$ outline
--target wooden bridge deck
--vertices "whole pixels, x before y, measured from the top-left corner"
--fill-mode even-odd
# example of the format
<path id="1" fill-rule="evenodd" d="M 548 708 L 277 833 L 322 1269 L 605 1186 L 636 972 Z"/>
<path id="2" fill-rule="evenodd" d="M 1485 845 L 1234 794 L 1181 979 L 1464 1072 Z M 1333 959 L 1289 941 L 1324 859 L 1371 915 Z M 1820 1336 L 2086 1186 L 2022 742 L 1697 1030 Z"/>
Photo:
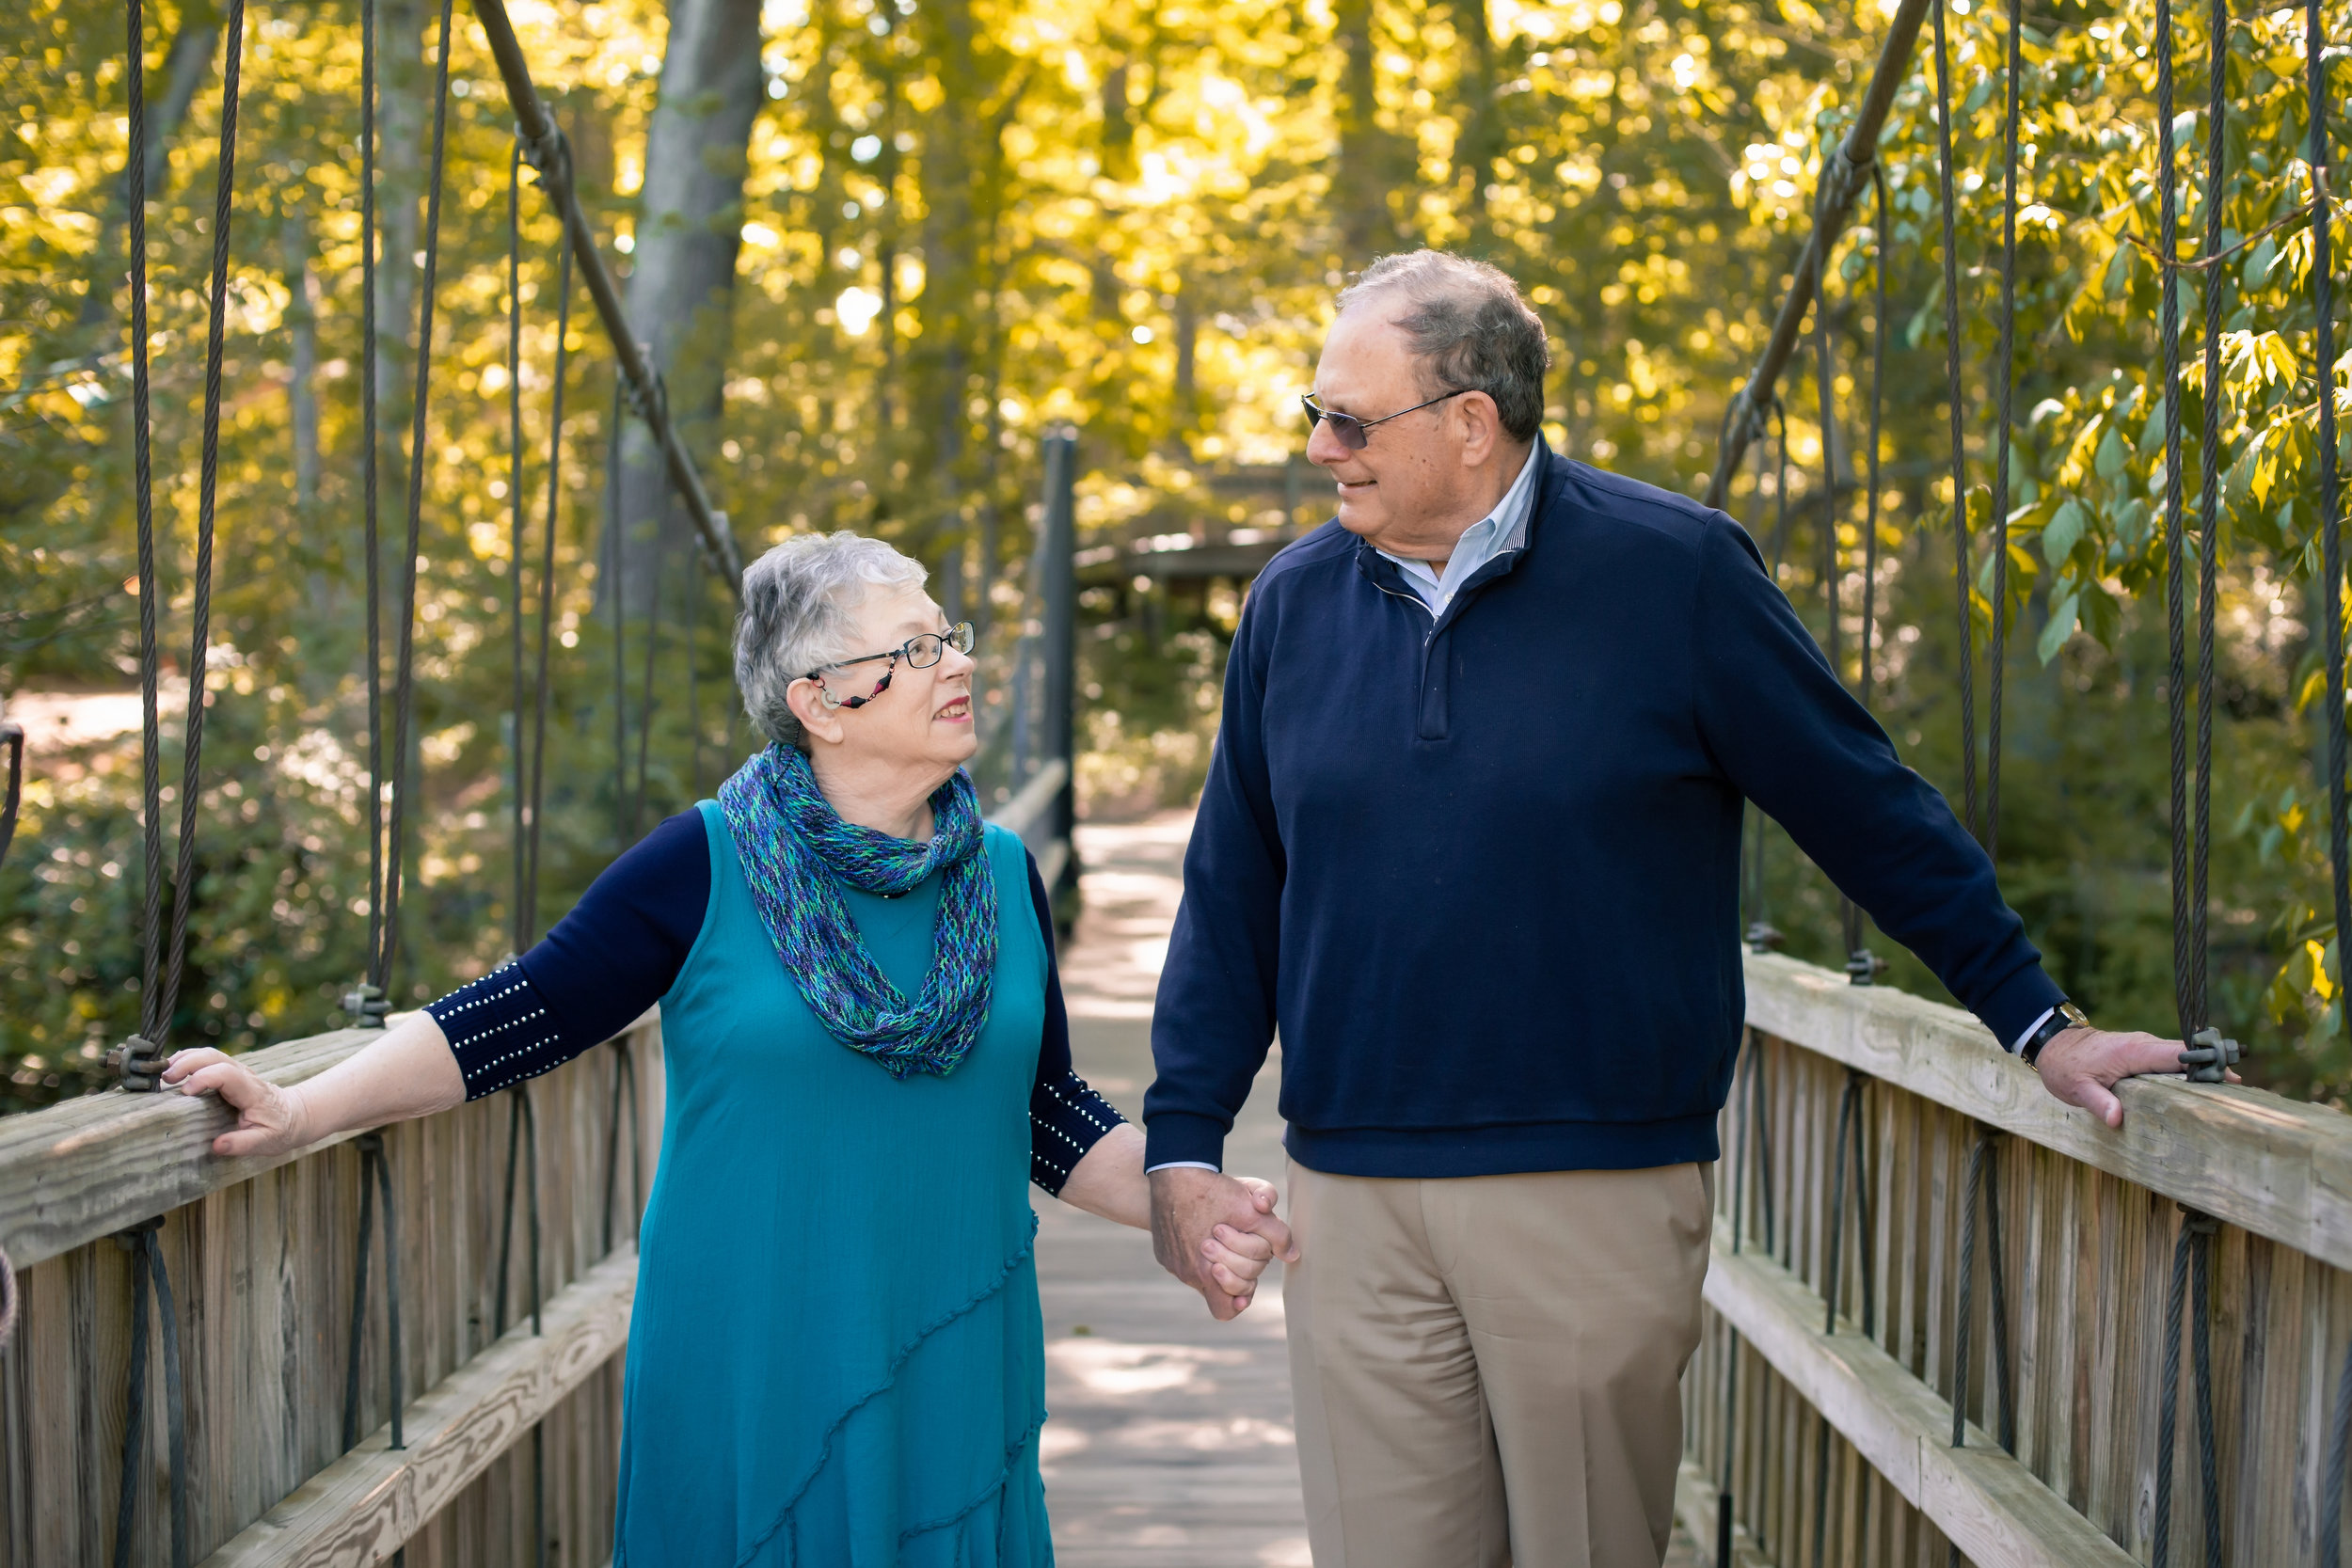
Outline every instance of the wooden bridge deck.
<path id="1" fill-rule="evenodd" d="M 1297 1473 L 1279 1277 L 1270 1278 L 1248 1312 L 1230 1325 L 1214 1323 L 1197 1298 L 1160 1272 L 1142 1233 L 1105 1224 L 1040 1196 L 1040 1272 L 1050 1370 L 1043 1467 L 1061 1568 L 1279 1568 L 1309 1563 Z M 1190 816 L 1170 813 L 1139 825 L 1082 827 L 1076 835 L 1085 885 L 1084 915 L 1062 961 L 1078 1070 L 1133 1119 L 1152 1074 L 1148 1037 L 1151 1005 L 1180 889 L 1179 869 Z M 1233 1169 L 1285 1183 L 1274 1063 L 1269 1062 L 1229 1145 Z M 1673 1568 L 1698 1561 L 1678 1532 Z"/>

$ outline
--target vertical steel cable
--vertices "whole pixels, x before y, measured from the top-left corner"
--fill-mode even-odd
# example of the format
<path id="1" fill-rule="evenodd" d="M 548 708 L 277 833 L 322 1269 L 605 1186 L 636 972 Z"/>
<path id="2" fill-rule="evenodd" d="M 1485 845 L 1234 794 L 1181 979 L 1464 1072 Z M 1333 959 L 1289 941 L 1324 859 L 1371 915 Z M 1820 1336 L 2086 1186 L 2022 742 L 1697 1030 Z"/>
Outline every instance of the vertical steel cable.
<path id="1" fill-rule="evenodd" d="M 360 1159 L 360 1205 L 351 1325 L 348 1345 L 342 1447 L 347 1453 L 358 1442 L 359 1376 L 365 1323 L 366 1289 L 375 1196 L 380 1192 L 384 1214 L 383 1254 L 385 1262 L 389 1398 L 389 1449 L 404 1449 L 404 1343 L 401 1327 L 397 1216 L 383 1133 L 371 1131 L 353 1141 Z"/>
<path id="2" fill-rule="evenodd" d="M 632 1211 L 642 1212 L 644 1201 L 642 1116 L 634 1060 L 627 1035 L 611 1040 L 615 1061 L 607 1146 L 602 1224 L 602 1243 L 605 1254 L 610 1256 L 613 1243 L 620 1132 L 624 1120 L 623 1102 L 625 1086 L 628 1107 L 627 1121 L 630 1131 Z"/>
<path id="3" fill-rule="evenodd" d="M 121 1048 L 118 1060 L 126 1087 L 152 1090 L 159 1082 L 164 1020 L 161 1006 L 162 862 L 157 631 L 158 583 L 153 535 L 145 206 L 146 202 L 147 130 L 145 121 L 143 12 L 141 0 L 127 0 L 128 66 L 128 132 L 130 347 L 133 375 L 133 439 L 138 567 L 139 655 L 142 702 L 142 823 L 144 864 L 140 1034 Z"/>
<path id="4" fill-rule="evenodd" d="M 698 547 L 686 551 L 688 575 L 685 621 L 687 696 L 691 742 L 690 780 L 691 800 L 699 800 L 703 796 L 703 733 L 700 720 L 698 656 L 698 633 L 702 597 L 703 553 Z"/>
<path id="5" fill-rule="evenodd" d="M 179 830 L 167 938 L 160 938 L 162 875 L 159 721 L 157 697 L 157 596 L 154 562 L 145 296 L 143 16 L 135 5 L 129 12 L 130 77 L 135 114 L 131 226 L 136 489 L 139 536 L 145 873 L 141 1030 L 113 1054 L 124 1087 L 147 1093 L 157 1088 L 184 969 L 186 931 L 195 879 L 219 455 L 218 447 L 244 12 L 243 0 L 230 0 L 226 12 L 221 117 L 218 136 L 207 321 L 197 542 L 186 716 L 183 726 Z"/>
<path id="6" fill-rule="evenodd" d="M 1855 1195 L 1857 1246 L 1860 1257 L 1862 1307 L 1859 1324 L 1866 1338 L 1874 1334 L 1874 1295 L 1869 1176 L 1865 1163 L 1864 1094 L 1867 1075 L 1850 1068 L 1841 1096 L 1834 1145 L 1836 1151 L 1829 1217 L 1824 1337 L 1834 1336 L 1842 1283 L 1845 1199 L 1851 1150 Z M 1817 1568 L 1823 1562 L 1827 1538 L 1830 1427 L 1825 1417 L 1820 1420 L 1815 1474 L 1813 1565 Z M 1867 1487 L 1860 1494 L 1867 1511 Z"/>
<path id="7" fill-rule="evenodd" d="M 1874 160 L 1871 170 L 1876 201 L 1873 322 L 1863 573 L 1864 580 L 1857 697 L 1866 713 L 1872 709 L 1875 587 L 1878 548 L 1885 327 L 1887 318 L 1886 264 L 1889 257 L 1888 194 L 1883 167 Z M 1843 899 L 1843 936 L 1850 984 L 1873 985 L 1883 964 L 1867 947 L 1863 911 L 1851 899 Z"/>
<path id="8" fill-rule="evenodd" d="M 2204 306 L 2201 462 L 2198 659 L 2189 991 L 2195 1022 L 2201 1028 L 2210 1022 L 2208 907 L 2214 662 L 2217 550 L 2219 543 L 2218 485 L 2221 458 L 2219 424 L 2223 396 L 2220 368 L 2221 301 L 2230 269 L 2217 264 L 2206 269 L 2200 285 Z M 2212 0 L 2209 8 L 2209 70 L 2207 160 L 2204 193 L 2205 255 L 2218 256 L 2223 247 L 2226 169 L 2226 90 L 2229 17 L 2225 0 Z"/>
<path id="9" fill-rule="evenodd" d="M 627 763 L 627 704 L 625 564 L 626 543 L 622 522 L 621 461 L 625 415 L 623 381 L 616 374 L 607 451 L 608 510 L 605 535 L 610 578 L 610 601 L 612 616 L 613 676 L 613 777 L 615 853 L 631 843 Z"/>
<path id="10" fill-rule="evenodd" d="M 116 1568 L 127 1568 L 131 1561 L 142 1466 L 149 1339 L 149 1298 L 151 1285 L 162 1345 L 170 1479 L 168 1488 L 170 1560 L 173 1568 L 187 1568 L 190 1561 L 190 1505 L 186 1454 L 185 1401 L 175 1300 L 158 1238 L 164 1220 L 158 1215 L 117 1234 L 114 1240 L 132 1255 L 133 1318 L 124 1442 L 119 1491 L 113 1561 Z"/>
<path id="11" fill-rule="evenodd" d="M 1948 51 L 1944 0 L 1938 0 L 1933 16 L 1938 136 L 1938 175 L 1942 227 L 1946 353 L 1960 644 L 1958 664 L 1962 729 L 1962 758 L 1964 820 L 1972 835 L 1979 833 L 1977 783 L 1973 623 L 1962 372 Z"/>
<path id="12" fill-rule="evenodd" d="M 2173 1472 L 2176 1465 L 2181 1346 L 2184 1309 L 2193 1263 L 2196 1282 L 2191 1335 L 2199 1434 L 2201 1493 L 2206 1568 L 2221 1565 L 2217 1462 L 2212 1404 L 2209 1250 L 2219 1225 L 2210 1217 L 2181 1204 L 2182 1219 L 2176 1239 L 2168 1297 L 2160 1401 L 2151 1561 L 2153 1568 L 2169 1568 L 2173 1508 Z M 2331 1561 L 2326 1531 L 2328 1515 L 2323 1514 L 2321 1561 Z"/>
<path id="13" fill-rule="evenodd" d="M 531 1317 L 534 1336 L 542 1332 L 540 1205 L 538 1194 L 535 1113 L 523 1085 L 506 1092 L 510 1108 L 509 1132 L 494 1317 L 494 1337 L 502 1337 L 506 1329 L 516 1193 L 518 1172 L 526 1174 L 527 1185 Z M 523 1152 L 527 1138 L 528 1155 Z"/>
<path id="14" fill-rule="evenodd" d="M 2185 583 L 2186 569 L 2183 512 L 2177 227 L 2178 200 L 2173 122 L 2173 23 L 2169 0 L 2154 0 L 2160 213 L 2160 329 L 2164 436 L 2164 517 L 2167 566 L 2167 689 L 2169 752 L 2170 882 L 2175 1003 L 2183 1039 L 2187 1039 L 2199 1027 L 2192 984 L 2189 850 L 2190 827 L 2187 796 Z"/>
<path id="15" fill-rule="evenodd" d="M 2311 266 L 2318 388 L 2318 457 L 2323 562 L 2323 646 L 2326 664 L 2325 748 L 2328 775 L 2330 878 L 2339 987 L 2345 973 L 2344 955 L 2352 952 L 2352 865 L 2347 819 L 2344 653 L 2343 621 L 2341 522 L 2339 513 L 2329 209 L 2327 185 L 2328 99 L 2325 65 L 2325 29 L 2320 0 L 2307 0 L 2305 49 L 2312 247 Z M 2339 1378 L 2323 1492 L 2318 1560 L 2322 1568 L 2340 1568 L 2345 1472 L 2352 1460 L 2352 1344 L 2347 1346 Z"/>
<path id="16" fill-rule="evenodd" d="M 1734 1485 L 1737 1428 L 1737 1383 L 1739 1346 L 1739 1333 L 1725 1322 L 1724 1325 L 1725 1341 L 1723 1475 L 1718 1497 L 1714 1568 L 1731 1568 L 1735 1501 Z M 2347 1389 L 2352 1391 L 2352 1373 L 2347 1374 Z"/>
<path id="17" fill-rule="evenodd" d="M 2016 234 L 2023 21 L 2022 0 L 2010 0 L 2007 29 L 2003 237 L 1998 323 L 1994 483 L 1992 498 L 1994 576 L 1991 637 L 1988 651 L 1987 739 L 1984 842 L 1988 856 L 1997 855 L 2005 658 L 2009 611 L 2008 595 L 2010 476 L 2013 413 Z"/>
<path id="18" fill-rule="evenodd" d="M 526 851 L 527 864 L 520 927 L 524 948 L 535 938 L 546 729 L 549 701 L 549 668 L 557 522 L 561 492 L 569 303 L 574 261 L 568 230 L 559 234 L 557 321 L 551 399 L 546 515 L 539 576 L 538 636 L 536 651 Z M 567 160 L 569 152 L 559 143 L 554 156 Z"/>
<path id="19" fill-rule="evenodd" d="M 510 949 L 519 956 L 530 940 L 525 916 L 527 761 L 524 707 L 526 700 L 523 570 L 525 532 L 523 487 L 524 438 L 520 381 L 521 336 L 519 198 L 522 165 L 522 140 L 518 131 L 511 153 L 506 219 L 508 320 L 507 365 L 510 461 L 509 469 L 509 600 L 511 629 L 511 809 L 513 892 L 510 906 Z"/>
<path id="20" fill-rule="evenodd" d="M 652 719 L 654 680 L 661 619 L 661 590 L 667 551 L 663 546 L 661 534 L 657 535 L 654 551 L 654 570 L 649 589 L 649 617 L 645 631 L 642 691 L 638 710 L 638 740 L 635 786 L 630 798 L 628 839 L 633 843 L 643 831 L 643 815 L 648 792 L 647 782 Z M 661 531 L 666 534 L 666 515 Z"/>
<path id="21" fill-rule="evenodd" d="M 376 283 L 378 238 L 375 211 L 376 12 L 374 0 L 361 0 L 361 262 L 362 283 L 361 407 L 364 573 L 366 596 L 368 812 L 370 869 L 366 975 L 344 1003 L 358 1027 L 380 1027 L 388 1006 L 373 978 L 383 932 L 384 846 L 381 617 L 382 596 L 378 492 L 380 438 L 377 385 L 379 354 Z"/>
<path id="22" fill-rule="evenodd" d="M 444 182 L 453 0 L 441 0 L 434 126 L 432 135 L 408 465 L 403 610 L 398 638 L 394 679 L 393 786 L 388 824 L 384 895 L 384 923 L 372 982 L 389 998 L 398 941 L 398 910 L 403 881 L 414 694 L 414 644 L 424 470 L 427 465 L 429 396 L 440 214 Z"/>
<path id="23" fill-rule="evenodd" d="M 1766 887 L 1767 844 L 1772 821 L 1758 807 L 1756 811 L 1753 848 L 1752 896 L 1744 938 L 1751 950 L 1759 953 L 1777 950 L 1785 944 L 1785 936 L 1770 923 L 1768 892 Z M 1768 565 L 1768 575 L 1776 585 L 1789 531 L 1787 410 L 1776 396 L 1772 408 L 1776 429 L 1775 519 Z M 1763 457 L 1758 450 L 1759 490 Z"/>
<path id="24" fill-rule="evenodd" d="M 1984 1213 L 1987 1262 L 1992 1299 L 1992 1333 L 1994 1355 L 1994 1397 L 1996 1441 L 2005 1451 L 2014 1452 L 2015 1435 L 1998 1179 L 1997 1140 L 2003 1135 L 1999 1128 L 1979 1123 L 1967 1167 L 1960 1260 L 1959 1306 L 1954 1343 L 1952 1448 L 1964 1448 L 1969 1371 L 1973 1336 L 1975 1260 L 1979 1213 Z M 1952 1547 L 1952 1561 L 1959 1561 L 1958 1547 Z"/>
<path id="25" fill-rule="evenodd" d="M 2318 383 L 2318 463 L 2324 568 L 2323 643 L 2327 666 L 2326 752 L 2328 772 L 2331 901 L 2338 952 L 2337 982 L 2340 989 L 2345 973 L 2344 955 L 2352 952 L 2352 824 L 2347 824 L 2344 652 L 2343 619 L 2343 567 L 2338 487 L 2329 203 L 2326 180 L 2328 102 L 2324 56 L 2325 34 L 2319 0 L 2307 0 L 2306 37 L 2308 114 L 2311 125 L 2308 153 L 2312 183 L 2312 277 Z"/>

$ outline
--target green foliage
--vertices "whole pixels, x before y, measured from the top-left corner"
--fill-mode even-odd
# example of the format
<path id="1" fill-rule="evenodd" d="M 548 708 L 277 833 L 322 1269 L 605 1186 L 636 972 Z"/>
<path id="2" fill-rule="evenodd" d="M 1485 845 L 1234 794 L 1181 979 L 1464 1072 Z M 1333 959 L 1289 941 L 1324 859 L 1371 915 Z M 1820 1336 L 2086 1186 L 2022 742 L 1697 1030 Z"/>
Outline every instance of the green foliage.
<path id="1" fill-rule="evenodd" d="M 699 451 L 712 493 L 756 548 L 789 530 L 879 531 L 946 568 L 1006 633 L 1019 609 L 1041 436 L 1082 432 L 1081 545 L 1242 522 L 1205 482 L 1233 465 L 1280 464 L 1336 284 L 1375 251 L 1422 242 L 1482 254 L 1511 271 L 1556 338 L 1549 437 L 1570 454 L 1694 494 L 1709 469 L 1728 398 L 1760 353 L 1810 215 L 1823 152 L 1844 133 L 1878 45 L 1883 13 L 1776 5 L 1332 0 L 1276 13 L 1208 0 L 801 0 L 769 7 L 766 104 L 747 148 L 706 150 L 705 166 L 742 169 L 742 254 L 726 325 L 691 352 L 723 363 L 724 411 Z M 2008 549 L 1995 550 L 1994 366 L 2000 244 L 1999 8 L 1952 8 L 1969 590 L 1981 731 L 1999 594 L 2007 631 L 1999 847 L 2006 885 L 2062 981 L 2105 1020 L 2171 1026 L 2165 499 L 2152 7 L 2059 5 L 2026 43 Z M 174 1037 L 234 1047 L 323 1027 L 361 962 L 366 902 L 358 41 L 347 8 L 281 0 L 250 10 L 221 448 L 220 551 L 191 966 Z M 497 960 L 513 942 L 509 600 L 520 502 L 527 589 L 552 494 L 558 532 L 542 922 L 558 914 L 626 838 L 729 768 L 745 742 L 726 726 L 723 594 L 666 563 L 665 628 L 622 627 L 630 698 L 617 740 L 599 505 L 613 387 L 599 326 L 574 300 L 564 456 L 548 474 L 556 230 L 536 192 L 523 192 L 523 457 L 507 451 L 504 218 L 511 123 L 481 40 L 460 13 L 423 494 L 417 696 L 420 769 L 397 1001 L 408 1005 Z M 2257 1047 L 2256 1073 L 2297 1092 L 2341 1097 L 2352 1085 L 2327 906 L 2315 650 L 2317 422 L 2298 13 L 2233 20 L 2219 262 L 2175 269 L 2185 367 L 2181 473 L 2192 560 L 2208 397 L 2218 422 L 2212 923 L 2216 1016 Z M 31 0 L 0 24 L 0 686 L 11 693 L 120 689 L 134 667 L 119 10 L 97 0 Z M 1955 583 L 1932 79 L 1923 55 L 1899 96 L 1883 147 L 1889 211 L 1867 192 L 1831 262 L 1832 431 L 1810 356 L 1785 379 L 1786 461 L 1742 474 L 1731 502 L 1849 677 L 1859 657 L 1869 350 L 1886 356 L 1872 700 L 1907 759 L 1961 796 Z M 0 879 L 0 1051 L 15 1061 L 12 1105 L 89 1083 L 137 1009 L 136 755 L 122 741 L 36 750 L 25 823 Z M 1088 588 L 1083 681 L 1089 798 L 1104 810 L 1180 799 L 1198 784 L 1239 592 Z M 216 108 L 212 75 L 170 137 L 149 217 L 166 674 L 184 677 Z M 557 105 L 594 222 L 624 274 L 665 19 L 652 0 L 517 9 L 543 92 Z M 402 316 L 387 331 L 380 495 L 389 614 L 396 606 L 411 368 Z M 2204 249 L 2201 18 L 2183 16 L 2178 255 Z M 1834 892 L 1776 840 L 1771 905 L 1801 951 L 1838 957 Z M 386 0 L 387 126 L 420 126 L 425 11 Z M 150 10 L 151 103 L 167 96 L 170 40 L 202 27 L 204 0 Z M 389 137 L 386 223 L 414 225 L 421 150 Z M 657 658 L 647 787 L 634 798 L 643 665 Z M 2219 289 L 2223 334 L 2210 388 L 2200 358 L 2204 290 Z"/>

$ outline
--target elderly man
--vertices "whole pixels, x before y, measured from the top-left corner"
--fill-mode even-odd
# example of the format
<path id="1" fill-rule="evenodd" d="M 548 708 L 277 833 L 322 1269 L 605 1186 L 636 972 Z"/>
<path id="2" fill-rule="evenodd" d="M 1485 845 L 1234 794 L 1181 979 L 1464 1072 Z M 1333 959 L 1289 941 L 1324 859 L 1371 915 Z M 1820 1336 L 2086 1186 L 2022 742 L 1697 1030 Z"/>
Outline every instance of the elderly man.
<path id="1" fill-rule="evenodd" d="M 1698 1339 L 1717 1134 L 1744 1016 L 1736 905 L 1742 800 L 1754 800 L 2066 1100 L 2117 1123 L 2120 1077 L 2176 1069 L 2177 1044 L 2090 1029 L 2048 977 L 1979 848 L 1840 684 L 1735 522 L 1687 499 L 1555 456 L 1540 439 L 1547 335 L 1510 280 L 1490 266 L 1431 251 L 1377 261 L 1343 294 L 1308 403 L 1311 458 L 1336 481 L 1338 517 L 1280 553 L 1257 580 L 1231 651 L 1220 735 L 1192 840 L 1152 1032 L 1158 1076 L 1144 1103 L 1160 1259 L 1230 1314 L 1200 1264 L 1204 1239 L 1252 1220 L 1247 1189 L 1220 1173 L 1222 1142 L 1279 1028 L 1297 1259 L 1286 1273 L 1287 1326 L 1311 1540 L 1318 1568 L 1657 1564 L 1667 1543 L 1680 1442 L 1678 1377 Z"/>

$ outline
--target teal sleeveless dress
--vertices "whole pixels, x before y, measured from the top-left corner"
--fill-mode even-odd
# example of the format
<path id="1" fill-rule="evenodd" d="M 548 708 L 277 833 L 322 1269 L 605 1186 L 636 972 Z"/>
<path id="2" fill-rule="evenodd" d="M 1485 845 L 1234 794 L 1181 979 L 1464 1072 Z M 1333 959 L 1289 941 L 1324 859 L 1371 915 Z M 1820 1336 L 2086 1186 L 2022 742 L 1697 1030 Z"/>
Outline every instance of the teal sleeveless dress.
<path id="1" fill-rule="evenodd" d="M 826 1034 L 804 1004 L 760 922 L 717 803 L 699 803 L 712 860 L 712 892 L 700 934 L 661 1009 L 668 1099 L 660 1164 L 642 1227 L 639 1279 L 626 1363 L 614 1568 L 1031 1568 L 1053 1561 L 1036 1446 L 1044 1415 L 1042 1331 L 1034 1268 L 1027 1108 L 1043 1023 L 1046 960 L 1019 839 L 992 825 L 983 836 L 999 911 L 999 951 L 986 1027 L 954 1073 L 899 1080 Z M 918 991 L 930 966 L 941 878 L 893 899 L 845 889 L 851 916 L 877 965 L 905 994 Z"/>

